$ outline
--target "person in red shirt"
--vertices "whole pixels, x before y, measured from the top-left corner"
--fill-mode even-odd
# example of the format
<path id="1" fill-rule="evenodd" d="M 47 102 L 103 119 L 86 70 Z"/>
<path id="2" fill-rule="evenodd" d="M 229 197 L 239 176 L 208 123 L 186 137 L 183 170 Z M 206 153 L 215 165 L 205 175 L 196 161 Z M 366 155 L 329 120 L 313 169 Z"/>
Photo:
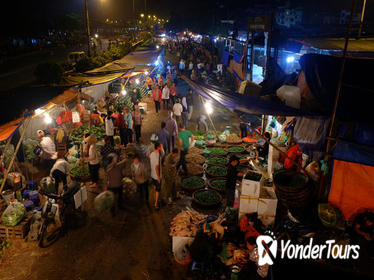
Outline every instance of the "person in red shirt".
<path id="1" fill-rule="evenodd" d="M 162 92 L 160 88 L 158 87 L 160 86 L 155 86 L 155 88 L 153 90 L 153 100 L 155 103 L 156 114 L 157 113 L 158 113 L 160 109 L 160 103 L 162 99 Z"/>
<path id="2" fill-rule="evenodd" d="M 124 116 L 121 111 L 117 111 L 117 117 L 114 124 L 116 128 L 119 133 L 121 140 L 121 145 L 126 146 L 128 142 L 128 139 L 126 131 L 127 131 L 127 125 L 124 119 Z"/>
<path id="3" fill-rule="evenodd" d="M 177 88 L 175 84 L 176 83 L 172 83 L 172 85 L 170 87 L 170 99 L 172 104 L 171 108 L 173 108 L 174 104 L 176 103 L 176 99 L 178 94 L 177 92 Z"/>

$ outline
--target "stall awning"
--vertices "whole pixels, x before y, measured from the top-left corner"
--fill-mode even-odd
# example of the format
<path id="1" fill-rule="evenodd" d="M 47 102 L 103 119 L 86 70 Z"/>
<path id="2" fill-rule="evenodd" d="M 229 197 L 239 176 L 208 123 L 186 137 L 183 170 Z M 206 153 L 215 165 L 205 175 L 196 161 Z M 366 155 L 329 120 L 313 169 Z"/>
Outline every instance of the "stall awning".
<path id="1" fill-rule="evenodd" d="M 0 142 L 3 141 L 5 141 L 14 134 L 15 131 L 22 125 L 23 119 L 24 118 L 20 118 L 18 119 L 8 123 L 1 126 L 0 127 Z"/>
<path id="2" fill-rule="evenodd" d="M 199 82 L 193 81 L 184 76 L 181 77 L 197 92 L 205 98 L 216 101 L 227 108 L 238 111 L 242 113 L 250 114 L 255 115 L 261 115 L 292 116 L 304 116 L 317 117 L 318 115 L 293 108 L 282 104 L 269 101 L 249 96 L 244 95 L 226 90 L 221 89 L 217 87 L 211 85 L 207 85 Z"/>

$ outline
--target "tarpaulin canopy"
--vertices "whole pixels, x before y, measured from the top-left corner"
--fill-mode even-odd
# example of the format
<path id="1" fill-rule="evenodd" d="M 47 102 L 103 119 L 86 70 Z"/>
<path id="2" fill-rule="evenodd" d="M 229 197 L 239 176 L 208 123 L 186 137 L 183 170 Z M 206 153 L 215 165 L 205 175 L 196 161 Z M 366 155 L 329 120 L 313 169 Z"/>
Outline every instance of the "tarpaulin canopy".
<path id="1" fill-rule="evenodd" d="M 356 121 L 357 120 L 365 121 L 372 117 L 371 113 L 373 109 L 374 94 L 371 71 L 367 71 L 374 68 L 374 59 L 347 58 L 345 68 L 342 87 L 337 110 L 337 117 L 342 120 Z M 313 54 L 306 54 L 301 57 L 300 62 L 307 84 L 311 92 L 326 113 L 331 114 L 332 113 L 337 89 L 342 58 Z"/>
<path id="2" fill-rule="evenodd" d="M 243 113 L 257 115 L 261 115 L 292 116 L 318 116 L 312 113 L 299 110 L 282 104 L 253 97 L 244 95 L 226 90 L 221 89 L 215 86 L 209 85 L 204 84 L 200 82 L 192 81 L 186 77 L 182 76 L 183 79 L 197 92 L 205 98 L 213 100 L 230 109 L 233 110 L 239 111 Z"/>
<path id="3" fill-rule="evenodd" d="M 14 121 L 8 123 L 4 125 L 0 126 L 0 141 L 4 141 L 6 140 L 15 133 L 15 132 L 22 124 L 23 118 L 21 118 Z"/>
<path id="4" fill-rule="evenodd" d="M 357 213 L 366 210 L 374 211 L 374 183 L 373 179 L 374 175 L 374 167 L 366 165 L 337 160 L 334 160 L 333 172 L 330 192 L 328 202 L 340 209 L 347 220 L 351 220 Z"/>
<path id="5" fill-rule="evenodd" d="M 74 86 L 84 82 L 93 85 L 109 82 L 115 80 L 119 78 L 123 75 L 128 74 L 133 71 L 138 72 L 142 72 L 149 69 L 151 66 L 157 59 L 161 51 L 150 48 L 142 49 L 132 52 L 120 59 L 109 63 L 101 67 L 81 73 L 74 74 L 64 77 L 64 84 Z"/>
<path id="6" fill-rule="evenodd" d="M 333 158 L 350 162 L 359 163 L 374 166 L 374 147 L 364 146 L 365 145 L 360 145 L 346 141 L 340 140 L 339 139 L 333 153 Z"/>

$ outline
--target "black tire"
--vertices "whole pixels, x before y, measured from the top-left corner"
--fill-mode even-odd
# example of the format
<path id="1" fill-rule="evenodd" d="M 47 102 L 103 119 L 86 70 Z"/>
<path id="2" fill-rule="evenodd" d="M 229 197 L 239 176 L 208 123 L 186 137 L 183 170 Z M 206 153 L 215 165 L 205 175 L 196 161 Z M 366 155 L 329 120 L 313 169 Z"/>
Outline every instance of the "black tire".
<path id="1" fill-rule="evenodd" d="M 39 247 L 44 248 L 46 248 L 50 246 L 58 240 L 60 236 L 61 232 L 61 228 L 58 228 L 49 234 L 48 233 L 48 226 L 51 224 L 47 223 L 43 223 L 40 236 L 39 243 Z"/>

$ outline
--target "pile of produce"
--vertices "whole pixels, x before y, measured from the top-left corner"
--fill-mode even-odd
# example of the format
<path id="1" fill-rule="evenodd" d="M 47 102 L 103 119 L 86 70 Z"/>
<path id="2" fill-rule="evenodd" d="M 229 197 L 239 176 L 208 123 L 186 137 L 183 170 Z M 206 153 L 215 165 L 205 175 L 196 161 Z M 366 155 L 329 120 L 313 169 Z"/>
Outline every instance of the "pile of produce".
<path id="1" fill-rule="evenodd" d="M 195 145 L 195 147 L 199 148 L 203 148 L 203 150 L 206 146 L 206 142 L 203 140 L 196 140 Z"/>
<path id="2" fill-rule="evenodd" d="M 207 153 L 208 151 L 209 155 L 218 156 L 226 156 L 227 154 L 227 152 L 222 148 L 209 148 L 208 150 L 207 148 Z"/>
<path id="3" fill-rule="evenodd" d="M 10 247 L 10 242 L 6 240 L 0 240 L 0 259 L 4 250 Z"/>
<path id="4" fill-rule="evenodd" d="M 69 145 L 72 146 L 78 146 L 82 143 L 83 139 L 83 132 L 86 131 L 92 135 L 94 135 L 97 140 L 100 141 L 104 139 L 105 135 L 105 129 L 103 128 L 91 126 L 92 127 L 82 126 L 83 127 L 79 128 L 73 130 L 70 137 L 69 138 Z"/>
<path id="5" fill-rule="evenodd" d="M 244 151 L 245 149 L 243 147 L 239 146 L 232 146 L 227 148 L 226 147 L 226 151 L 232 153 L 240 153 Z"/>
<path id="6" fill-rule="evenodd" d="M 191 190 L 199 189 L 204 187 L 204 180 L 200 177 L 196 176 L 192 176 L 184 179 L 182 181 L 183 188 Z"/>
<path id="7" fill-rule="evenodd" d="M 193 136 L 194 136 L 195 140 L 204 140 L 205 138 L 205 133 L 202 131 L 199 130 L 197 131 L 192 132 Z"/>
<path id="8" fill-rule="evenodd" d="M 193 197 L 195 200 L 197 202 L 204 205 L 211 205 L 218 204 L 221 200 L 221 198 L 217 192 L 212 190 L 198 190 L 200 191 L 196 191 L 193 195 Z"/>
<path id="9" fill-rule="evenodd" d="M 76 179 L 84 179 L 88 177 L 89 177 L 89 171 L 88 164 L 82 164 L 84 165 L 79 165 L 71 169 L 70 172 L 71 177 L 75 178 Z"/>
<path id="10" fill-rule="evenodd" d="M 187 210 L 184 210 L 174 217 L 171 223 L 170 231 L 169 235 L 171 236 L 186 237 L 194 237 L 198 231 L 200 226 L 200 224 L 204 223 L 207 216 L 199 213 L 187 207 Z"/>
<path id="11" fill-rule="evenodd" d="M 193 147 L 188 149 L 188 154 L 203 154 L 204 152 L 204 150 L 196 147 Z"/>
<path id="12" fill-rule="evenodd" d="M 186 162 L 191 163 L 199 164 L 203 164 L 205 162 L 206 158 L 204 156 L 197 154 L 187 154 L 186 157 Z"/>
<path id="13" fill-rule="evenodd" d="M 99 214 L 108 209 L 111 209 L 114 203 L 114 196 L 113 192 L 109 191 L 105 191 L 101 193 L 94 199 L 94 206 L 97 212 L 98 210 Z"/>
<path id="14" fill-rule="evenodd" d="M 9 164 L 14 153 L 14 147 L 11 143 L 5 151 L 5 146 L 6 146 L 5 144 L 0 146 L 0 153 L 2 156 L 3 161 L 5 169 L 6 168 L 7 168 Z"/>
<path id="15" fill-rule="evenodd" d="M 191 163 L 187 163 L 187 166 L 188 174 L 193 175 L 198 175 L 202 174 L 204 170 L 202 166 L 202 165 Z"/>
<path id="16" fill-rule="evenodd" d="M 7 226 L 15 226 L 20 222 L 21 222 L 25 215 L 26 211 L 26 210 L 25 206 L 21 203 L 17 201 L 15 202 L 11 202 L 10 204 L 3 213 L 1 217 L 2 219 L 3 224 Z"/>
<path id="17" fill-rule="evenodd" d="M 249 172 L 251 173 L 247 173 L 245 177 L 246 180 L 256 181 L 260 181 L 262 176 L 261 174 L 253 172 Z"/>
<path id="18" fill-rule="evenodd" d="M 212 165 L 208 166 L 206 171 L 210 176 L 214 176 L 225 177 L 227 174 L 227 169 L 224 167 L 216 165 Z"/>
<path id="19" fill-rule="evenodd" d="M 229 143 L 242 143 L 242 140 L 237 134 L 233 133 L 227 136 L 226 137 L 226 142 Z"/>
<path id="20" fill-rule="evenodd" d="M 207 162 L 208 165 L 214 164 L 221 165 L 226 165 L 227 163 L 227 159 L 222 157 L 212 157 L 208 159 Z"/>
<path id="21" fill-rule="evenodd" d="M 31 160 L 39 158 L 38 157 L 35 153 L 34 151 L 35 149 L 35 145 L 38 145 L 39 143 L 39 141 L 29 138 L 24 141 L 23 142 L 24 152 L 27 160 Z"/>
<path id="22" fill-rule="evenodd" d="M 211 180 L 210 181 L 210 186 L 211 188 L 216 190 L 219 191 L 225 191 L 226 185 L 226 179 L 213 179 Z"/>

